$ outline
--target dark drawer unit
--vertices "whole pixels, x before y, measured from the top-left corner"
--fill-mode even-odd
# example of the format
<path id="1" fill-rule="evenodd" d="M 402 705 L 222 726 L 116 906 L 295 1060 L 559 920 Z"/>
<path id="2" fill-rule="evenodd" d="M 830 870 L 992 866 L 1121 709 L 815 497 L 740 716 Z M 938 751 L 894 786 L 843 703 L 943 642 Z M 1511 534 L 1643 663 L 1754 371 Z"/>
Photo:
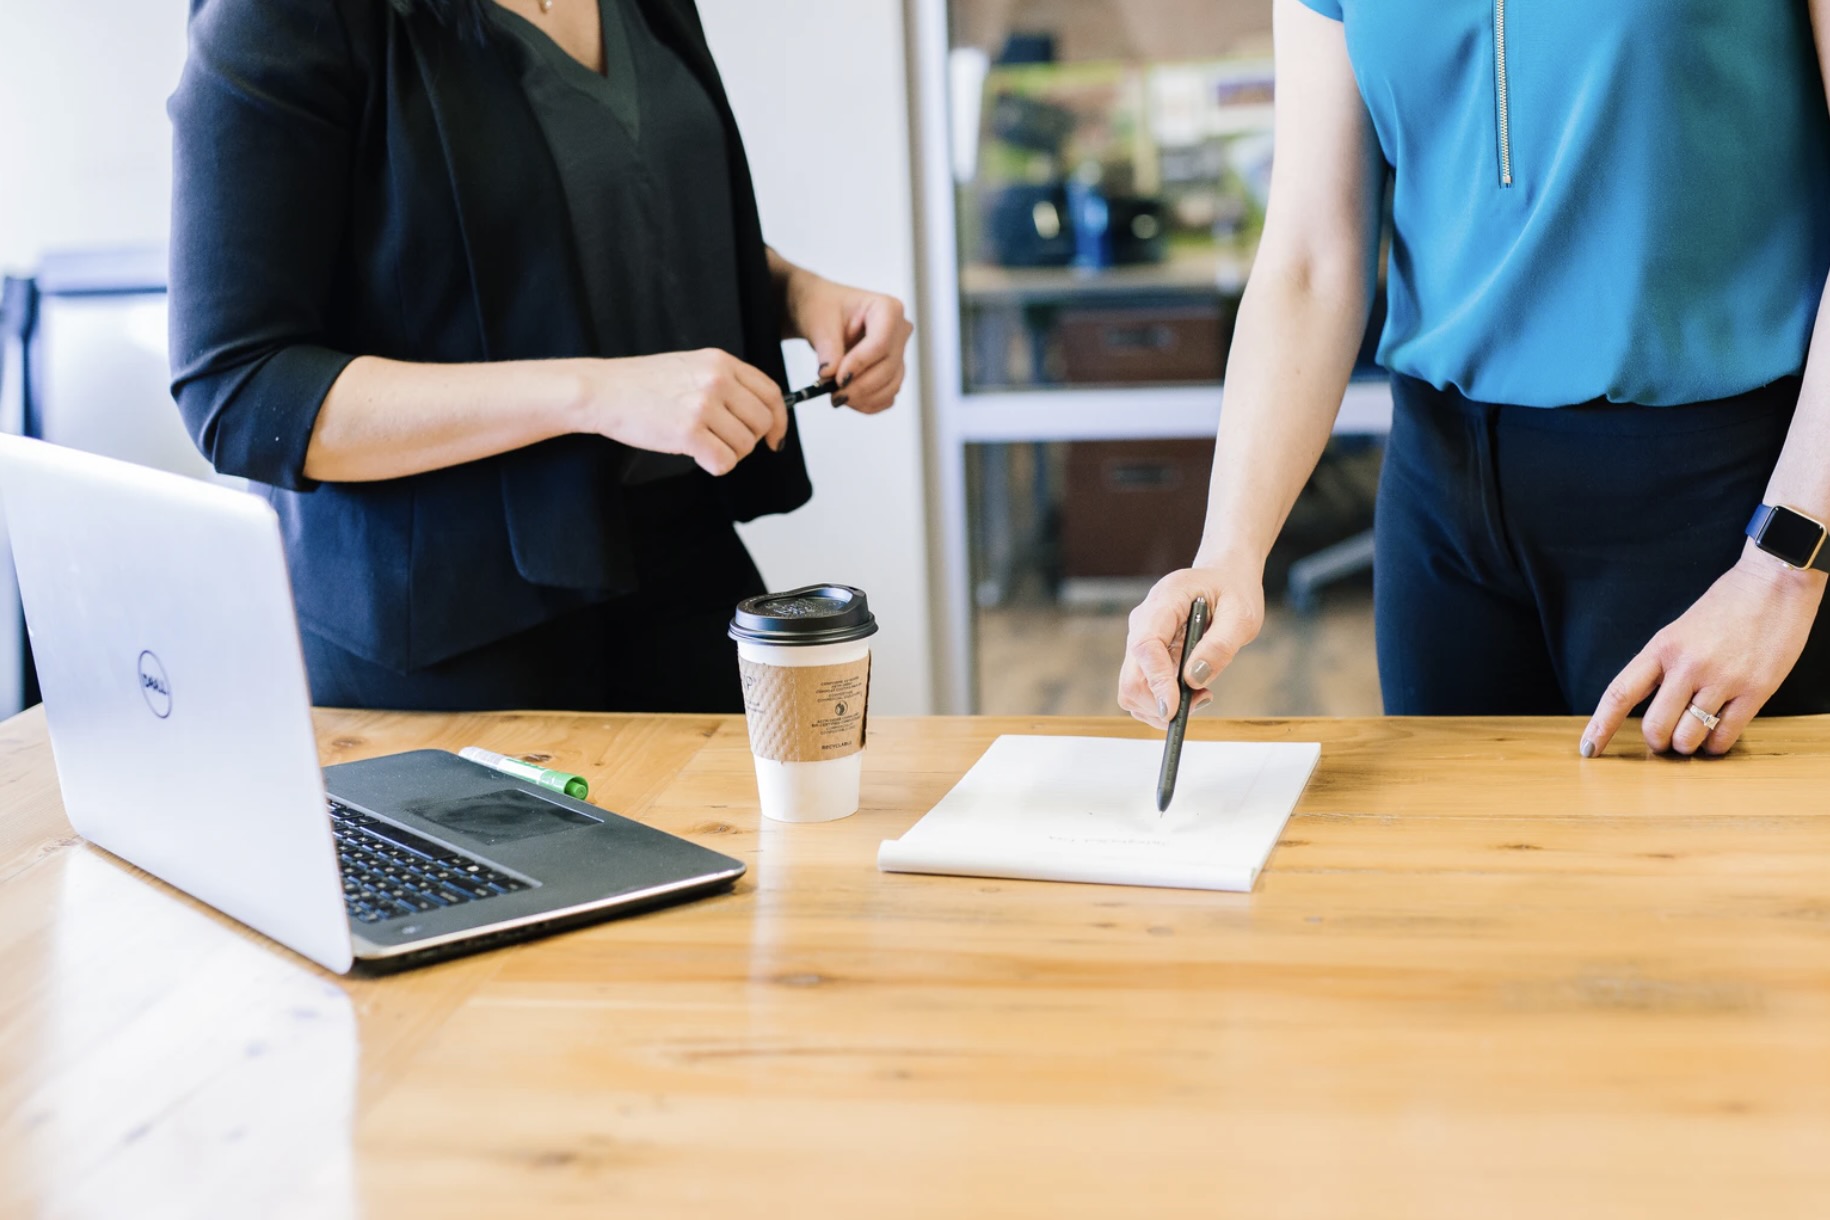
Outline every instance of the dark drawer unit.
<path id="1" fill-rule="evenodd" d="M 1200 542 L 1214 449 L 1212 440 L 1153 440 L 1143 441 L 1081 442 L 1069 446 L 1061 506 L 1062 573 L 1065 578 L 1156 577 L 1190 563 Z"/>
<path id="2" fill-rule="evenodd" d="M 1221 381 L 1235 318 L 1231 301 L 1217 301 L 1148 308 L 1063 308 L 1058 315 L 1056 332 L 1062 380 L 1073 384 L 1208 383 Z"/>

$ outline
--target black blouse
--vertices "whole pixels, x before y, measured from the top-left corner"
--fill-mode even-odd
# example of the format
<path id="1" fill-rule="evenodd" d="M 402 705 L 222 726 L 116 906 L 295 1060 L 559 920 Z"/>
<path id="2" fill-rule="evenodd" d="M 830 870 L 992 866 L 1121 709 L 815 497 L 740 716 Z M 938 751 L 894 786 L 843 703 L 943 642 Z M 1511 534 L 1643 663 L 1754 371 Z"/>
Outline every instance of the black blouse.
<path id="1" fill-rule="evenodd" d="M 574 58 L 531 22 L 498 5 L 491 6 L 499 26 L 512 37 L 523 85 L 548 144 L 564 191 L 597 355 L 609 358 L 717 348 L 739 355 L 744 347 L 728 152 L 720 119 L 704 87 L 652 30 L 646 17 L 628 0 L 599 0 L 605 67 L 601 76 Z M 691 458 L 631 452 L 623 469 L 624 482 L 642 482 L 695 469 Z"/>

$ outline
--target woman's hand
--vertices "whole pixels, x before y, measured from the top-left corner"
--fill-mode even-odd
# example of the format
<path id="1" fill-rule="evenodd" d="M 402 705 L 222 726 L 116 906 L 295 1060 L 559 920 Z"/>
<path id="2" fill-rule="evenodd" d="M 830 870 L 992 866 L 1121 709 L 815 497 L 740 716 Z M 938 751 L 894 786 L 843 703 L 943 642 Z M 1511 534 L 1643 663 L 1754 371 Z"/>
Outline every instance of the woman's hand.
<path id="1" fill-rule="evenodd" d="M 575 431 L 596 433 L 638 449 L 689 456 L 705 471 L 717 476 L 727 474 L 761 442 L 778 450 L 787 434 L 788 419 L 782 391 L 771 377 L 720 349 L 620 359 L 580 361 L 585 383 L 580 397 L 582 418 Z"/>
<path id="2" fill-rule="evenodd" d="M 839 285 L 798 267 L 786 274 L 783 289 L 788 336 L 802 338 L 811 344 L 820 362 L 820 378 L 831 378 L 839 385 L 833 404 L 872 415 L 892 406 L 905 378 L 905 351 L 913 330 L 901 302 L 894 297 Z"/>
<path id="3" fill-rule="evenodd" d="M 1119 678 L 1118 699 L 1120 706 L 1140 720 L 1162 730 L 1177 712 L 1180 700 L 1176 668 L 1188 616 L 1195 597 L 1205 596 L 1211 611 L 1210 626 L 1190 658 L 1185 677 L 1196 695 L 1195 709 L 1212 700 L 1206 691 L 1238 651 L 1257 636 L 1265 617 L 1261 564 L 1235 562 L 1180 570 L 1162 578 L 1130 616 L 1126 655 Z"/>
<path id="4" fill-rule="evenodd" d="M 1661 630 L 1610 684 L 1583 735 L 1580 752 L 1586 757 L 1600 754 L 1633 707 L 1657 690 L 1642 720 L 1642 735 L 1653 752 L 1725 754 L 1794 667 L 1803 649 L 1823 597 L 1826 579 L 1819 573 L 1793 570 L 1749 545 L 1741 560 L 1677 620 Z M 1721 718 L 1713 731 L 1686 710 L 1691 704 Z"/>

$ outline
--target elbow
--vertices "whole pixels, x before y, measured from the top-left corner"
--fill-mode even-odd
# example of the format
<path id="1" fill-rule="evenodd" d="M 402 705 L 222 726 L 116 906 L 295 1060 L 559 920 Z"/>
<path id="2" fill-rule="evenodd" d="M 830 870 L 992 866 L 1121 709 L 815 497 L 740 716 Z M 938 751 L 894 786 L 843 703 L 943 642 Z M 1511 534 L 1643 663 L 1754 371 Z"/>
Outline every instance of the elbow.
<path id="1" fill-rule="evenodd" d="M 217 473 L 228 476 L 248 477 L 245 471 L 232 468 L 235 460 L 226 447 L 222 394 L 217 391 L 213 378 L 179 377 L 171 384 L 171 394 L 185 428 L 196 448 Z"/>
<path id="2" fill-rule="evenodd" d="M 193 386 L 181 390 L 174 386 L 174 397 L 186 430 L 199 453 L 218 475 L 285 487 L 297 486 L 302 481 L 257 456 L 258 445 L 238 427 L 233 411 L 224 411 L 204 389 Z M 277 444 L 278 437 L 268 437 Z"/>
<path id="3" fill-rule="evenodd" d="M 245 370 L 213 370 L 175 378 L 170 391 L 186 429 L 198 451 L 218 474 L 280 485 L 287 484 L 283 472 L 274 468 L 272 462 L 261 460 L 261 446 L 251 424 L 258 411 L 251 408 L 254 396 Z"/>
<path id="4" fill-rule="evenodd" d="M 1362 313 L 1370 310 L 1377 281 L 1376 264 L 1357 249 L 1329 249 L 1318 245 L 1295 250 L 1277 252 L 1267 259 L 1262 251 L 1252 270 L 1252 283 L 1264 281 L 1276 286 L 1281 295 L 1324 309 Z"/>
<path id="5" fill-rule="evenodd" d="M 1288 300 L 1309 306 L 1356 313 L 1370 310 L 1377 284 L 1380 243 L 1376 218 L 1344 213 L 1336 209 L 1306 208 L 1296 213 L 1272 208 L 1250 275 L 1250 284 L 1263 286 Z"/>
<path id="6" fill-rule="evenodd" d="M 172 394 L 194 444 L 217 472 L 288 490 L 310 491 L 316 483 L 304 471 L 310 442 L 323 397 L 349 357 L 322 349 L 300 347 L 277 350 L 258 359 L 223 367 L 206 363 L 196 369 L 179 369 L 173 381 Z"/>

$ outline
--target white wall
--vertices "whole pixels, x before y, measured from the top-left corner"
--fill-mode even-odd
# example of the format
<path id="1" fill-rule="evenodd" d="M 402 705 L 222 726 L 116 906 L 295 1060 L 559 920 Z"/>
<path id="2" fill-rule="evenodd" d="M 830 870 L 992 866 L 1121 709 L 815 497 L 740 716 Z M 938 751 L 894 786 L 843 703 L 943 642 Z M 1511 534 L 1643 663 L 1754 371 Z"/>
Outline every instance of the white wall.
<path id="1" fill-rule="evenodd" d="M 164 103 L 176 85 L 185 52 L 186 0 L 82 0 L 78 3 L 0 0 L 0 269 L 29 271 L 46 248 L 162 244 L 167 233 L 170 186 L 170 134 Z"/>
<path id="2" fill-rule="evenodd" d="M 788 258 L 838 280 L 896 294 L 915 311 L 916 253 L 904 15 L 901 0 L 699 0 L 700 11 L 744 134 L 768 240 Z M 920 390 L 911 346 L 911 376 L 897 408 L 870 419 L 817 402 L 798 407 L 816 491 L 812 503 L 793 515 L 759 522 L 743 531 L 767 579 L 778 588 L 825 580 L 866 588 L 883 628 L 875 643 L 873 708 L 887 714 L 922 714 L 934 704 Z M 790 347 L 790 368 L 798 386 L 814 380 L 813 361 L 804 343 Z"/>
<path id="3" fill-rule="evenodd" d="M 151 245 L 166 240 L 170 189 L 170 141 L 164 102 L 176 84 L 185 51 L 186 0 L 86 0 L 79 4 L 0 0 L 0 272 L 29 273 L 48 248 Z M 21 644 L 11 558 L 0 518 L 0 716 L 17 710 Z M 7 351 L 0 397 L 0 430 L 18 430 L 19 387 L 17 351 Z"/>

